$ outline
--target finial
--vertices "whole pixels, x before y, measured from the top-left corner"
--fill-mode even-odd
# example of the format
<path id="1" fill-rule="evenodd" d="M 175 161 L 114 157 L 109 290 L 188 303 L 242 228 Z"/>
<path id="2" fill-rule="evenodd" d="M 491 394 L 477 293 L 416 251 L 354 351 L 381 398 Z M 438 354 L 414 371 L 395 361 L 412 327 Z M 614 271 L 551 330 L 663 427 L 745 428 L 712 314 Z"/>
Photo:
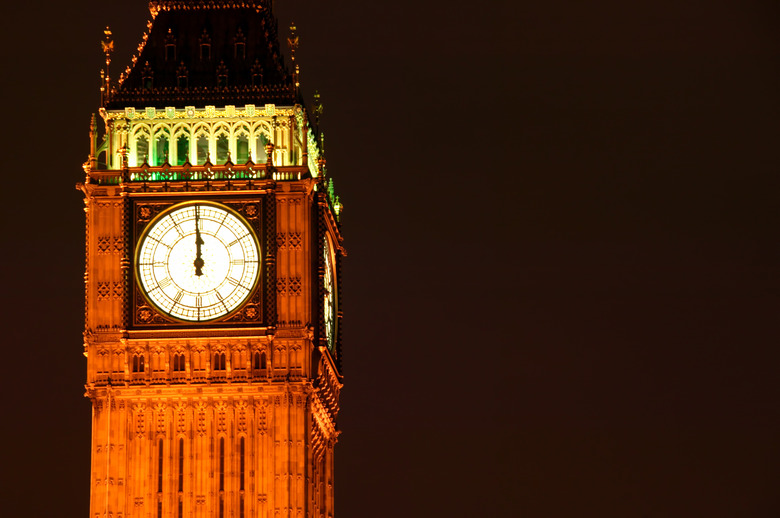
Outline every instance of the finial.
<path id="1" fill-rule="evenodd" d="M 314 101 L 313 111 L 315 119 L 315 125 L 319 127 L 320 118 L 324 110 L 324 107 L 321 100 L 321 96 L 317 90 L 315 90 L 314 97 L 313 95 Z"/>
<path id="2" fill-rule="evenodd" d="M 295 61 L 295 52 L 299 44 L 299 39 L 296 33 L 297 29 L 293 22 L 290 26 L 291 33 L 287 40 L 291 50 L 291 59 L 294 64 Z"/>
<path id="3" fill-rule="evenodd" d="M 90 169 L 94 169 L 97 167 L 96 152 L 96 131 L 97 127 L 96 116 L 93 112 L 91 116 L 89 128 L 90 140 L 90 146 L 89 165 Z"/>
<path id="4" fill-rule="evenodd" d="M 106 65 L 110 64 L 111 59 L 110 56 L 114 49 L 114 43 L 112 37 L 112 33 L 108 25 L 104 31 L 105 39 L 101 43 L 102 49 L 106 57 Z"/>
<path id="5" fill-rule="evenodd" d="M 291 62 L 295 65 L 294 72 L 294 80 L 295 86 L 297 91 L 300 85 L 299 80 L 299 67 L 297 63 L 295 63 L 295 52 L 299 45 L 299 38 L 296 33 L 297 29 L 293 22 L 290 27 L 291 33 L 287 40 L 291 50 Z"/>
<path id="6" fill-rule="evenodd" d="M 268 142 L 265 147 L 267 158 L 266 166 L 269 171 L 274 169 L 273 161 L 273 157 L 274 143 Z"/>
<path id="7" fill-rule="evenodd" d="M 105 83 L 101 85 L 102 101 L 105 101 L 105 97 L 109 95 L 110 91 L 110 81 L 109 66 L 111 62 L 111 55 L 114 50 L 114 42 L 112 38 L 112 33 L 108 25 L 104 31 L 104 40 L 100 42 L 102 50 L 105 56 L 106 64 L 105 72 L 101 70 L 101 83 Z"/>

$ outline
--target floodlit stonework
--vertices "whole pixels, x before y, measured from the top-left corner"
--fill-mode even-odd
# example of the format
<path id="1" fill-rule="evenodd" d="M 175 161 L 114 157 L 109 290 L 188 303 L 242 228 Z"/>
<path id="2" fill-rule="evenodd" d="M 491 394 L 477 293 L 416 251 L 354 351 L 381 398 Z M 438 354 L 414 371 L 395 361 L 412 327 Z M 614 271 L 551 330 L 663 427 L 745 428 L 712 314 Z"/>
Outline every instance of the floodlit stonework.
<path id="1" fill-rule="evenodd" d="M 344 252 L 339 222 L 341 206 L 326 170 L 316 117 L 322 106 L 307 110 L 300 96 L 296 72 L 288 73 L 279 52 L 275 21 L 268 1 L 213 1 L 209 2 L 157 1 L 151 4 L 152 19 L 132 66 L 115 83 L 106 73 L 100 119 L 93 118 L 85 182 L 77 186 L 85 194 L 86 242 L 84 354 L 87 358 L 86 394 L 93 406 L 90 516 L 95 518 L 332 517 L 334 512 L 334 447 L 339 434 L 336 424 L 341 387 L 340 265 Z M 214 206 L 235 220 L 235 234 L 226 234 L 207 212 Z M 235 298 L 223 310 L 207 313 L 207 308 L 219 307 L 224 292 Z M 140 251 L 143 240 L 157 246 L 157 255 Z M 113 46 L 108 30 L 104 47 L 108 66 Z M 254 283 L 236 291 L 227 288 L 246 279 Z M 260 274 L 241 276 L 252 263 Z M 167 243 L 155 229 L 168 229 Z M 289 38 L 293 57 L 298 38 Z"/>

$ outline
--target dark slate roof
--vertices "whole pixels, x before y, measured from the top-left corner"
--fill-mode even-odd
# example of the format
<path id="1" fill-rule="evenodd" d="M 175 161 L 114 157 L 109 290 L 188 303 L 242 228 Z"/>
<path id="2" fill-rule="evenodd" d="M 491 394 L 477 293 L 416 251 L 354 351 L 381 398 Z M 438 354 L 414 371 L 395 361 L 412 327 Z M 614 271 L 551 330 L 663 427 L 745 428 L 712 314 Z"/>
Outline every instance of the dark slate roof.
<path id="1" fill-rule="evenodd" d="M 276 19 L 271 11 L 271 0 L 156 0 L 149 5 L 154 19 L 143 49 L 122 83 L 110 96 L 106 104 L 106 109 L 120 109 L 126 106 L 178 107 L 234 104 L 238 106 L 249 104 L 263 105 L 267 103 L 290 105 L 299 102 L 292 75 L 286 69 L 279 47 Z M 210 44 L 210 49 L 201 48 L 204 43 Z M 243 51 L 238 43 L 245 42 Z"/>

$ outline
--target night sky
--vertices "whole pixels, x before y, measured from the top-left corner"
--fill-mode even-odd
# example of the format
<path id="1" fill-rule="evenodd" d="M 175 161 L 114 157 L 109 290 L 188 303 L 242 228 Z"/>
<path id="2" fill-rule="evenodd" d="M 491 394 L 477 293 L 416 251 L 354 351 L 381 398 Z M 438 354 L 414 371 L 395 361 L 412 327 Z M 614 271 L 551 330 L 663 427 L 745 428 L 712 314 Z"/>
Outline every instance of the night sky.
<path id="1" fill-rule="evenodd" d="M 276 0 L 281 35 L 294 20 L 302 42 L 297 54 L 304 94 L 322 93 L 328 167 L 345 207 L 342 220 L 348 255 L 344 269 L 344 388 L 337 451 L 336 501 L 338 518 L 444 517 L 757 518 L 780 516 L 780 412 L 778 313 L 780 307 L 779 36 L 780 5 L 767 0 L 540 2 Z M 102 30 L 110 24 L 116 43 L 113 76 L 127 65 L 149 18 L 146 1 L 14 2 L 4 7 L 2 42 L 3 153 L 0 276 L 3 289 L 2 516 L 82 518 L 88 515 L 90 403 L 82 396 L 87 367 L 82 352 L 84 231 L 83 196 L 74 189 L 88 155 L 88 117 L 97 111 Z"/>

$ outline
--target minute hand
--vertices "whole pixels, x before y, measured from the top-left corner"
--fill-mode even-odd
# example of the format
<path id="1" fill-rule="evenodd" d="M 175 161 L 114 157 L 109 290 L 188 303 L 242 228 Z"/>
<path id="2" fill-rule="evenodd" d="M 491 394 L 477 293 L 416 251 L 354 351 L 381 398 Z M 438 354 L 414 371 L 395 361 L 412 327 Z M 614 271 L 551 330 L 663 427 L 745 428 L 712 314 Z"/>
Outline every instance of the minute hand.
<path id="1" fill-rule="evenodd" d="M 202 269 L 205 263 L 202 257 L 201 252 L 201 248 L 204 242 L 200 233 L 199 226 L 199 208 L 200 207 L 196 206 L 195 218 L 196 234 L 196 259 L 194 260 L 195 272 L 195 276 L 202 276 L 203 274 Z"/>

